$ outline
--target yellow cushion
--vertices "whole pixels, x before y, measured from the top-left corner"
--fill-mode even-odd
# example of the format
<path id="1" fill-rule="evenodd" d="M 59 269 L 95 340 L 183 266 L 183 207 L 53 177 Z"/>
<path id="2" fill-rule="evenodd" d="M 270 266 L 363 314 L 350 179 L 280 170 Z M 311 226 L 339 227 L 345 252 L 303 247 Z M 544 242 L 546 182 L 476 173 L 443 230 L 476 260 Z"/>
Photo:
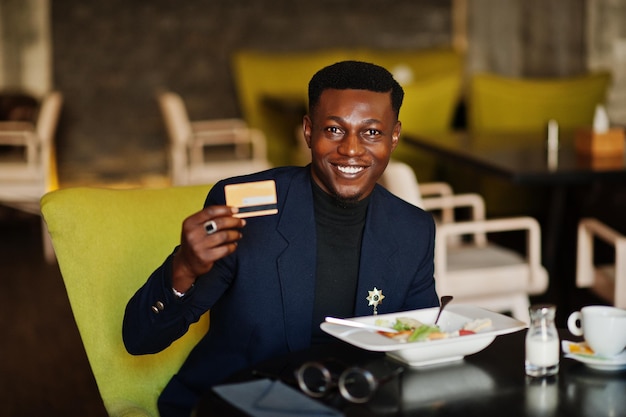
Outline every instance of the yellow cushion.
<path id="1" fill-rule="evenodd" d="M 163 352 L 154 355 L 134 356 L 127 353 L 123 345 L 121 327 L 125 307 L 128 300 L 179 243 L 182 219 L 201 209 L 210 185 L 156 189 L 115 190 L 90 188 L 72 188 L 57 190 L 43 196 L 41 203 L 42 213 L 52 240 L 71 306 L 88 358 L 102 398 L 109 415 L 139 415 L 158 416 L 156 402 L 161 391 L 208 327 L 208 314 L 192 327 L 188 333 Z"/>
<path id="2" fill-rule="evenodd" d="M 472 132 L 478 133 L 508 131 L 526 131 L 537 132 L 545 130 L 549 119 L 556 119 L 561 129 L 568 130 L 591 125 L 596 104 L 605 103 L 607 90 L 611 79 L 610 73 L 600 72 L 579 77 L 544 79 L 531 79 L 509 78 L 491 74 L 477 74 L 472 77 L 468 92 L 468 124 Z"/>
<path id="3" fill-rule="evenodd" d="M 459 72 L 449 72 L 418 80 L 409 85 L 403 87 L 405 91 L 405 97 L 400 113 L 399 118 L 402 123 L 402 136 L 425 136 L 442 134 L 448 132 L 452 129 L 452 121 L 456 107 L 459 101 L 461 86 L 461 77 Z M 424 182 L 434 181 L 438 179 L 436 158 L 427 152 L 416 148 L 408 144 L 401 138 L 399 145 L 394 152 L 393 157 L 410 165 L 413 169 L 419 181 Z"/>

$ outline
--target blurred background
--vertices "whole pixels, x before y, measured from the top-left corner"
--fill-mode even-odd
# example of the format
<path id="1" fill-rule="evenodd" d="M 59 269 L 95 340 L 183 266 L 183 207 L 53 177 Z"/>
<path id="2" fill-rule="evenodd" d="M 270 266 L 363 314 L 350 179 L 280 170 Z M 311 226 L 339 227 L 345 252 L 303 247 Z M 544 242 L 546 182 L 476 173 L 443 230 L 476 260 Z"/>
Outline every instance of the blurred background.
<path id="1" fill-rule="evenodd" d="M 304 0 L 264 1 L 238 0 L 189 0 L 180 4 L 166 0 L 128 2 L 116 0 L 91 4 L 76 0 L 1 0 L 0 5 L 1 26 L 0 59 L 0 88 L 19 89 L 39 94 L 53 88 L 63 92 L 64 103 L 56 138 L 60 182 L 85 182 L 102 177 L 128 180 L 152 174 L 161 176 L 166 170 L 166 135 L 154 95 L 161 89 L 176 91 L 184 97 L 191 119 L 241 116 L 232 69 L 232 56 L 235 51 L 243 49 L 277 52 L 299 52 L 330 48 L 360 48 L 416 50 L 452 46 L 466 54 L 466 73 L 489 71 L 512 76 L 567 76 L 606 66 L 617 76 L 611 92 L 610 116 L 614 122 L 626 123 L 626 29 L 623 25 L 624 1 L 576 0 L 455 0 L 399 0 L 390 3 L 382 0 L 308 2 Z"/>
<path id="2" fill-rule="evenodd" d="M 511 76 L 538 77 L 572 76 L 601 68 L 614 73 L 607 106 L 612 123 L 626 125 L 626 13 L 626 0 L 188 0 L 111 0 L 91 3 L 80 0 L 0 0 L 0 91 L 25 93 L 39 98 L 53 89 L 62 92 L 64 100 L 55 137 L 59 186 L 87 185 L 146 186 L 167 184 L 167 135 L 155 96 L 161 90 L 172 90 L 183 96 L 191 119 L 243 117 L 237 97 L 232 61 L 234 52 L 242 49 L 269 52 L 303 52 L 329 48 L 363 48 L 417 51 L 448 46 L 463 54 L 465 75 L 485 71 Z M 0 346 L 0 414 L 10 416 L 61 415 L 105 415 L 74 324 L 57 266 L 45 262 L 42 256 L 40 217 L 0 206 L 0 327 L 4 332 Z M 626 189 L 621 185 L 594 191 L 599 195 L 595 215 L 622 224 L 626 207 Z M 457 116 L 460 129 L 464 126 L 462 105 Z"/>

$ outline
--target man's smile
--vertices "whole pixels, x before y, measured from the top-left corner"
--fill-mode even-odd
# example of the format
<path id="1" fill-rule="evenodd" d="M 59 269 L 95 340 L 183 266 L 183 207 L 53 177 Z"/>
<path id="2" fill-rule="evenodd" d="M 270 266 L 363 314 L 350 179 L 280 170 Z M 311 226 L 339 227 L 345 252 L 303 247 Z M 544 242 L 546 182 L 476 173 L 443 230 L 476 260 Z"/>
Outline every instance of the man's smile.
<path id="1" fill-rule="evenodd" d="M 356 174 L 364 170 L 365 168 L 361 166 L 338 165 L 337 165 L 336 164 L 337 169 L 342 173 L 351 175 Z"/>

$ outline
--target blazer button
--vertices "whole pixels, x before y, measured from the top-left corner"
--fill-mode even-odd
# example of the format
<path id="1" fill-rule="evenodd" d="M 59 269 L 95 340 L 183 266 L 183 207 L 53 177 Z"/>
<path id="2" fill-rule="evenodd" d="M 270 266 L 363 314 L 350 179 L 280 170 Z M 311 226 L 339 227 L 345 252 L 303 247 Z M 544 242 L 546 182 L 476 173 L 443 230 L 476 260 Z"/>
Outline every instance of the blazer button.
<path id="1" fill-rule="evenodd" d="M 151 306 L 152 311 L 156 314 L 157 314 L 161 311 L 156 307 L 158 306 L 155 305 Z"/>
<path id="2" fill-rule="evenodd" d="M 164 303 L 160 301 L 157 301 L 155 304 L 157 308 L 159 311 L 163 311 L 165 306 L 164 307 Z"/>

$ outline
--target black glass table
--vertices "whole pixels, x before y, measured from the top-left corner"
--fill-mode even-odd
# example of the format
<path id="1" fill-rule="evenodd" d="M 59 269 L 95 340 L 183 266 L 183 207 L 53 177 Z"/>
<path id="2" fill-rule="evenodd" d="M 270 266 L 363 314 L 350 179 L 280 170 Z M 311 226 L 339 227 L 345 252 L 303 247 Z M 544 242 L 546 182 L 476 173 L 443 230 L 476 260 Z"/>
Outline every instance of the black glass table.
<path id="1" fill-rule="evenodd" d="M 482 417 L 497 416 L 519 417 L 540 416 L 571 417 L 626 416 L 626 371 L 597 371 L 569 358 L 561 358 L 559 375 L 546 379 L 529 378 L 524 373 L 525 329 L 508 335 L 498 336 L 494 342 L 484 350 L 457 362 L 422 368 L 407 368 L 401 375 L 382 385 L 371 400 L 364 404 L 353 404 L 334 394 L 320 401 L 340 410 L 348 417 L 389 416 L 403 417 L 414 416 L 478 416 Z M 270 375 L 277 376 L 288 382 L 293 380 L 293 371 L 302 363 L 309 360 L 323 360 L 331 357 L 340 359 L 349 364 L 365 367 L 385 361 L 391 361 L 384 354 L 364 351 L 345 344 L 335 344 L 316 347 L 272 360 L 234 376 L 229 382 L 240 382 Z M 210 391 L 203 397 L 196 411 L 196 417 L 224 417 L 245 415 Z M 574 340 L 568 332 L 562 330 L 561 337 Z"/>

